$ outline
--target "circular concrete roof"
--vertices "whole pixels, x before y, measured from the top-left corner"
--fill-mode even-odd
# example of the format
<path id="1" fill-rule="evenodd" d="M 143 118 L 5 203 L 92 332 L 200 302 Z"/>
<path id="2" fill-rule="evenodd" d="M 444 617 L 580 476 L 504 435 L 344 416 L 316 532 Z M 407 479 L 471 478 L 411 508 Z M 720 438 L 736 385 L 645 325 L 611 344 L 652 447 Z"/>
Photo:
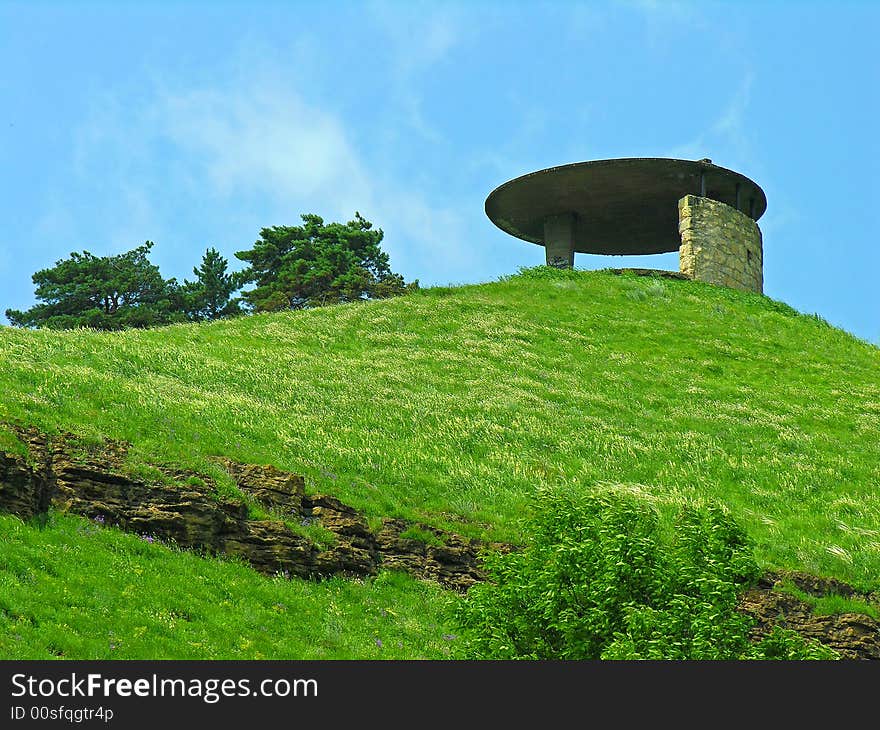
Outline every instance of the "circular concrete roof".
<path id="1" fill-rule="evenodd" d="M 490 193 L 485 204 L 486 215 L 502 230 L 524 240 L 544 245 L 544 221 L 548 216 L 572 213 L 576 215 L 574 250 L 581 253 L 612 254 L 648 254 L 677 251 L 681 243 L 679 232 L 678 200 L 688 194 L 701 195 L 701 172 L 705 177 L 705 196 L 735 206 L 737 183 L 740 189 L 740 210 L 748 215 L 753 200 L 753 217 L 756 221 L 766 211 L 766 197 L 761 188 L 747 177 L 706 160 L 696 161 L 662 158 L 620 158 L 576 163 L 536 171 L 506 182 Z"/>

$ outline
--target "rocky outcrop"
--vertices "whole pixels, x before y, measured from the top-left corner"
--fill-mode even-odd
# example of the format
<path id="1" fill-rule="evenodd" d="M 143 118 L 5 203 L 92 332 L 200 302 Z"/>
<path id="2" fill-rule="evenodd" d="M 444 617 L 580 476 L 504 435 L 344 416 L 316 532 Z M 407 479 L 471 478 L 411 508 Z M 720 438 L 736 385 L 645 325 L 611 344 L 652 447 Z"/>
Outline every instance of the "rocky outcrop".
<path id="1" fill-rule="evenodd" d="M 763 638 L 777 625 L 794 631 L 808 639 L 814 639 L 837 651 L 842 659 L 880 659 L 880 622 L 867 615 L 858 613 L 845 613 L 830 615 L 815 615 L 809 603 L 779 589 L 782 581 L 791 582 L 802 591 L 817 598 L 829 595 L 859 598 L 871 603 L 871 596 L 861 596 L 850 586 L 834 579 L 824 579 L 801 573 L 773 573 L 765 575 L 756 587 L 745 592 L 740 598 L 740 609 L 758 620 L 751 636 L 756 640 Z"/>
<path id="2" fill-rule="evenodd" d="M 35 432 L 25 432 L 29 441 L 36 445 L 35 451 L 40 456 L 38 461 L 32 462 L 16 454 L 0 452 L 0 511 L 9 512 L 20 516 L 24 519 L 31 519 L 47 511 L 53 490 L 51 475 L 45 448 L 46 440 Z"/>
<path id="3" fill-rule="evenodd" d="M 374 532 L 363 515 L 333 496 L 316 494 L 306 495 L 303 477 L 266 465 L 243 465 L 227 459 L 218 459 L 242 492 L 274 515 L 272 519 L 251 519 L 246 501 L 218 497 L 215 482 L 204 474 L 159 468 L 155 478 L 133 476 L 126 464 L 127 444 L 111 441 L 89 446 L 69 435 L 50 441 L 36 432 L 19 430 L 19 437 L 28 444 L 30 460 L 0 452 L 0 509 L 27 519 L 46 512 L 51 506 L 138 534 L 146 539 L 163 541 L 180 547 L 241 558 L 263 573 L 312 578 L 337 574 L 360 576 L 374 575 L 381 567 L 404 570 L 418 578 L 433 580 L 448 588 L 463 591 L 484 576 L 478 564 L 482 543 L 424 525 L 393 519 L 384 519 L 380 531 Z M 329 545 L 318 544 L 308 536 L 308 526 L 317 524 L 333 537 Z M 404 536 L 406 532 L 430 537 L 433 544 Z M 36 469 L 28 461 L 42 465 Z"/>
<path id="4" fill-rule="evenodd" d="M 369 576 L 384 568 L 402 570 L 418 578 L 435 581 L 448 588 L 462 592 L 485 577 L 479 559 L 482 549 L 509 550 L 509 545 L 484 543 L 419 523 L 385 517 L 376 531 L 358 511 L 331 495 L 306 494 L 303 478 L 268 465 L 245 465 L 226 459 L 218 460 L 242 492 L 273 515 L 273 519 L 252 519 L 246 501 L 218 497 L 215 482 L 208 476 L 180 470 L 158 469 L 154 478 L 133 475 L 126 465 L 127 445 L 113 441 L 86 447 L 71 435 L 51 440 L 32 430 L 19 430 L 20 439 L 29 446 L 29 458 L 0 452 L 0 510 L 28 519 L 44 514 L 52 506 L 156 540 L 208 553 L 239 557 L 264 574 L 318 578 L 331 575 Z M 814 615 L 810 604 L 777 588 L 784 579 L 811 596 L 837 595 L 864 599 L 876 605 L 878 596 L 862 596 L 843 582 L 798 573 L 767 574 L 757 586 L 741 595 L 739 609 L 757 619 L 752 638 L 759 641 L 777 624 L 824 643 L 849 659 L 880 659 L 880 622 L 861 614 Z M 307 535 L 311 525 L 318 525 L 333 539 L 316 542 Z"/>
<path id="5" fill-rule="evenodd" d="M 300 475 L 284 472 L 270 465 L 259 465 L 241 464 L 225 458 L 218 460 L 243 491 L 251 495 L 264 506 L 284 517 L 296 517 L 301 513 L 304 491 L 304 478 Z"/>
<path id="6" fill-rule="evenodd" d="M 421 579 L 432 580 L 453 588 L 464 591 L 473 583 L 484 578 L 476 557 L 482 544 L 426 525 L 417 525 L 418 531 L 431 537 L 430 542 L 405 536 L 413 526 L 403 520 L 386 518 L 377 537 L 384 567 L 403 570 Z M 486 546 L 493 550 L 508 550 L 509 546 L 493 543 Z"/>

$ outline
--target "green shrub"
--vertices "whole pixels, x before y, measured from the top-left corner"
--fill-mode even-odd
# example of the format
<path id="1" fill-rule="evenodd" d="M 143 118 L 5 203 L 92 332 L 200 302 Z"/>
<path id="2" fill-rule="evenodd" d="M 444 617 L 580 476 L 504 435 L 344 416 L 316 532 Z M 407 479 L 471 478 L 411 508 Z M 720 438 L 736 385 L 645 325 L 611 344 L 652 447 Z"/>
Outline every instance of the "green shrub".
<path id="1" fill-rule="evenodd" d="M 648 498 L 621 490 L 599 490 L 584 494 L 557 489 L 541 492 L 529 523 L 532 542 L 519 552 L 487 555 L 485 564 L 491 580 L 473 587 L 456 610 L 470 657 L 502 659 L 710 659 L 765 658 L 748 643 L 752 619 L 736 610 L 737 593 L 757 579 L 759 572 L 744 532 L 721 507 L 690 504 L 680 508 L 671 529 L 663 529 L 660 513 Z M 804 658 L 814 650 L 793 634 L 775 632 L 763 650 L 768 658 Z"/>
<path id="2" fill-rule="evenodd" d="M 759 643 L 752 645 L 744 658 L 751 659 L 776 660 L 789 660 L 806 659 L 823 660 L 838 659 L 839 655 L 835 651 L 816 641 L 805 641 L 797 634 L 791 630 L 775 626 L 767 637 Z"/>

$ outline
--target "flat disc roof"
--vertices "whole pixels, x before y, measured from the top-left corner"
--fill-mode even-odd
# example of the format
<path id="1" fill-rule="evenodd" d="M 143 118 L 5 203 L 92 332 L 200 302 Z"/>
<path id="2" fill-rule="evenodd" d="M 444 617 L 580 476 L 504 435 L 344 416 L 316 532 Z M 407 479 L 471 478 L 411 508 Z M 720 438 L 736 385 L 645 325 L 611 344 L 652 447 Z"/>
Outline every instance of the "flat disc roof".
<path id="1" fill-rule="evenodd" d="M 577 219 L 574 236 L 574 251 L 584 253 L 609 254 L 647 254 L 677 251 L 680 246 L 678 200 L 688 194 L 701 195 L 701 173 L 705 180 L 705 196 L 735 206 L 739 186 L 739 209 L 756 220 L 766 211 L 766 195 L 757 184 L 741 174 L 703 160 L 695 161 L 664 158 L 620 158 L 576 163 L 539 170 L 508 181 L 492 191 L 486 200 L 485 211 L 494 224 L 511 235 L 538 244 L 544 245 L 544 221 L 549 216 L 574 213 Z"/>

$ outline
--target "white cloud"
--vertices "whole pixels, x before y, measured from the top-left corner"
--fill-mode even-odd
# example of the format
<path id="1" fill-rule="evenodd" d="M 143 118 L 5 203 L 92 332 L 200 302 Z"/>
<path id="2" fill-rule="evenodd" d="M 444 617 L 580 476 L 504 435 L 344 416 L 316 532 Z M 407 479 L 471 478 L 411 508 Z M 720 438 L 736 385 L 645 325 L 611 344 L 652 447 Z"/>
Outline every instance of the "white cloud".
<path id="1" fill-rule="evenodd" d="M 359 148 L 352 122 L 307 99 L 274 75 L 244 77 L 206 89 L 157 84 L 140 90 L 136 104 L 106 94 L 94 99 L 92 115 L 73 133 L 71 177 L 47 197 L 46 214 L 38 226 L 48 239 L 76 241 L 63 251 L 85 248 L 99 254 L 133 246 L 149 238 L 156 241 L 155 262 L 179 268 L 183 252 L 166 249 L 165 240 L 187 241 L 187 232 L 207 227 L 207 216 L 248 225 L 298 224 L 298 213 L 314 211 L 328 220 L 350 221 L 357 210 L 387 233 L 384 244 L 395 270 L 426 282 L 453 278 L 477 263 L 481 255 L 465 245 L 465 217 L 456 208 L 435 206 L 414 179 L 390 173 L 394 166 L 370 167 L 376 152 Z M 90 190 L 88 212 L 71 204 L 73 189 Z M 83 237 L 100 229 L 100 240 Z M 200 247 L 207 242 L 199 240 L 185 245 Z M 401 138 L 411 132 L 397 130 Z"/>
<path id="2" fill-rule="evenodd" d="M 168 93 L 159 98 L 155 118 L 158 132 L 172 141 L 201 170 L 196 179 L 211 185 L 220 196 L 260 193 L 278 202 L 331 201 L 333 215 L 353 215 L 355 207 L 368 205 L 373 197 L 368 177 L 341 121 L 328 112 L 308 103 L 292 91 L 257 85 L 244 88 Z"/>
<path id="3" fill-rule="evenodd" d="M 467 216 L 457 209 L 433 207 L 420 192 L 392 188 L 385 191 L 378 197 L 372 219 L 382 221 L 381 227 L 386 235 L 382 246 L 390 255 L 393 269 L 406 273 L 410 278 L 420 278 L 423 283 L 448 283 L 465 281 L 469 271 L 485 260 L 485 252 L 473 247 L 474 236 L 468 235 Z"/>
<path id="4" fill-rule="evenodd" d="M 465 244 L 463 217 L 455 209 L 438 209 L 407 179 L 389 179 L 383 171 L 369 169 L 341 118 L 307 103 L 293 92 L 255 85 L 248 88 L 168 94 L 157 104 L 157 131 L 171 139 L 186 158 L 194 160 L 202 169 L 193 176 L 202 184 L 209 184 L 215 193 L 226 198 L 258 192 L 279 210 L 315 211 L 327 219 L 350 220 L 358 210 L 386 232 L 384 247 L 390 254 L 394 268 L 426 280 L 426 272 L 453 272 L 476 256 Z"/>
<path id="5" fill-rule="evenodd" d="M 442 62 L 474 32 L 473 23 L 466 22 L 461 9 L 454 6 L 423 2 L 398 3 L 390 2 L 375 2 L 369 6 L 369 14 L 378 31 L 382 35 L 390 55 L 388 78 L 392 91 L 390 100 L 396 107 L 401 119 L 414 132 L 430 143 L 443 142 L 443 136 L 423 112 L 424 98 L 430 87 L 430 70 Z"/>
<path id="6" fill-rule="evenodd" d="M 748 153 L 750 147 L 746 116 L 751 97 L 751 92 L 755 74 L 749 70 L 743 77 L 736 91 L 719 117 L 713 125 L 711 131 L 714 135 L 724 138 L 742 157 Z"/>
<path id="7" fill-rule="evenodd" d="M 384 35 L 392 50 L 394 67 L 393 71 L 400 76 L 410 76 L 441 61 L 463 38 L 466 26 L 459 9 L 453 6 L 424 2 L 399 3 L 398 2 L 374 2 L 369 8 L 371 17 Z"/>
<path id="8" fill-rule="evenodd" d="M 713 157 L 713 150 L 722 149 L 727 155 L 736 159 L 723 162 L 715 160 L 724 166 L 747 163 L 751 156 L 751 145 L 747 118 L 754 76 L 753 71 L 746 71 L 739 84 L 721 112 L 707 128 L 688 141 L 669 150 L 667 156 L 688 159 L 699 159 L 706 156 Z"/>

